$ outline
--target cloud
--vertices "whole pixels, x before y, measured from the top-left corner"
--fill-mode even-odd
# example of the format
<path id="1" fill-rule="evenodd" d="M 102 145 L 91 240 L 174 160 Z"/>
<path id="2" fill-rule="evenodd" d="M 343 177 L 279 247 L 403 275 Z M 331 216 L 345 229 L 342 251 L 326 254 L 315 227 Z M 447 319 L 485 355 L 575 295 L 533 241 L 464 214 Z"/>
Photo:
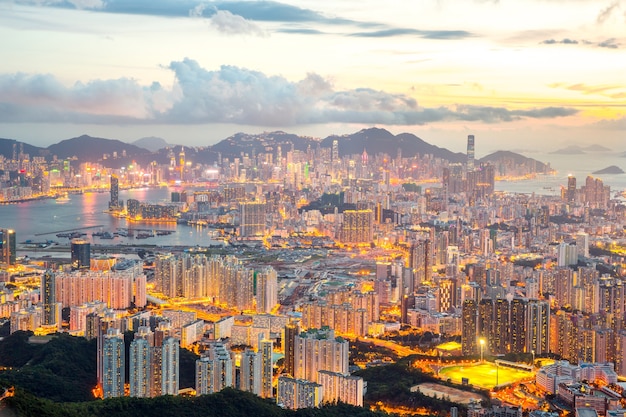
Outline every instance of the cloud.
<path id="1" fill-rule="evenodd" d="M 16 3 L 28 5 L 45 6 L 67 7 L 70 6 L 76 9 L 103 9 L 105 5 L 105 2 L 101 0 L 17 0 Z"/>
<path id="2" fill-rule="evenodd" d="M 621 44 L 617 42 L 616 38 L 611 38 L 604 41 L 595 43 L 585 40 L 578 40 L 567 38 L 561 39 L 563 40 L 548 39 L 541 41 L 540 44 L 551 45 L 559 44 L 572 45 L 576 45 L 578 44 L 594 46 L 604 48 L 615 49 L 619 48 Z"/>
<path id="3" fill-rule="evenodd" d="M 199 18 L 197 17 L 202 17 L 204 13 L 204 11 L 208 6 L 208 4 L 204 3 L 199 3 L 190 10 L 189 11 L 189 16 Z"/>
<path id="4" fill-rule="evenodd" d="M 222 33 L 230 35 L 237 34 L 245 34 L 261 36 L 266 36 L 267 34 L 257 25 L 241 16 L 237 15 L 225 10 L 217 10 L 209 19 L 210 25 L 217 30 Z"/>
<path id="5" fill-rule="evenodd" d="M 602 24 L 609 19 L 615 10 L 620 6 L 618 1 L 615 1 L 601 11 L 598 16 L 596 20 L 597 24 Z"/>
<path id="6" fill-rule="evenodd" d="M 160 16 L 203 18 L 209 18 L 212 26 L 223 33 L 265 35 L 264 31 L 253 22 L 266 22 L 301 25 L 297 27 L 283 27 L 274 30 L 280 33 L 291 33 L 307 35 L 328 34 L 323 30 L 306 26 L 311 25 L 341 26 L 349 28 L 346 35 L 358 37 L 388 37 L 412 35 L 428 39 L 461 39 L 474 36 L 470 33 L 462 30 L 422 30 L 394 27 L 375 21 L 359 21 L 326 15 L 317 11 L 274 1 L 259 1 L 223 0 L 213 1 L 181 0 L 19 0 L 13 0 L 18 3 L 23 4 L 69 8 L 84 8 L 91 3 L 91 9 L 97 9 L 103 12 Z M 360 30 L 351 34 L 350 31 Z"/>
<path id="7" fill-rule="evenodd" d="M 293 34 L 314 35 L 316 35 L 327 34 L 327 33 L 319 30 L 307 28 L 282 28 L 277 30 L 277 32 L 282 33 Z"/>
<path id="8" fill-rule="evenodd" d="M 560 83 L 554 83 L 549 85 L 549 87 L 554 88 L 562 88 L 567 90 L 579 92 L 585 95 L 589 95 L 596 94 L 603 96 L 608 97 L 615 99 L 620 99 L 626 97 L 626 92 L 619 91 L 623 89 L 623 86 L 619 85 L 588 85 L 580 83 L 576 84 L 567 85 Z M 618 90 L 616 93 L 615 90 Z"/>
<path id="9" fill-rule="evenodd" d="M 459 30 L 440 30 L 436 31 L 426 30 L 427 31 L 408 28 L 389 28 L 391 29 L 386 29 L 374 31 L 352 33 L 351 36 L 360 37 L 376 37 L 381 38 L 408 35 L 412 35 L 429 39 L 461 39 L 473 36 L 470 32 Z"/>
<path id="10" fill-rule="evenodd" d="M 550 45 L 555 44 L 559 44 L 574 45 L 579 43 L 579 41 L 573 39 L 565 38 L 559 41 L 558 41 L 554 39 L 548 39 L 541 42 L 539 43 L 542 44 L 546 44 Z"/>
<path id="11" fill-rule="evenodd" d="M 613 49 L 618 49 L 620 46 L 620 44 L 616 42 L 616 38 L 611 38 L 597 44 L 598 47 Z"/>
<path id="12" fill-rule="evenodd" d="M 302 80 L 292 82 L 280 76 L 269 76 L 263 73 L 233 66 L 223 66 L 216 70 L 207 70 L 191 59 L 172 62 L 166 67 L 175 74 L 176 84 L 172 89 L 165 89 L 157 83 L 144 87 L 132 79 L 100 80 L 64 86 L 51 75 L 34 75 L 16 74 L 0 76 L 0 121 L 33 123 L 50 122 L 141 124 L 146 123 L 174 124 L 229 123 L 264 126 L 288 126 L 335 122 L 398 125 L 420 125 L 434 122 L 459 120 L 492 123 L 506 122 L 528 118 L 537 119 L 564 117 L 577 113 L 576 109 L 556 107 L 516 110 L 499 107 L 456 105 L 427 108 L 421 107 L 413 97 L 369 88 L 338 89 L 327 79 L 318 74 L 310 73 Z"/>

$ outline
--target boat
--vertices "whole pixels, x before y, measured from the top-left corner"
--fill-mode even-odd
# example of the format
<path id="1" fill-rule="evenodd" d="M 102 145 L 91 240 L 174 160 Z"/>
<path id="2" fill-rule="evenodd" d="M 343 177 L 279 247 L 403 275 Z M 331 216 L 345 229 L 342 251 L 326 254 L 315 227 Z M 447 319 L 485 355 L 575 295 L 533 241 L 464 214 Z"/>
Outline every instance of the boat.
<path id="1" fill-rule="evenodd" d="M 56 203 L 62 204 L 66 203 L 71 200 L 69 197 L 68 193 L 64 193 L 63 195 L 59 196 L 55 199 Z"/>

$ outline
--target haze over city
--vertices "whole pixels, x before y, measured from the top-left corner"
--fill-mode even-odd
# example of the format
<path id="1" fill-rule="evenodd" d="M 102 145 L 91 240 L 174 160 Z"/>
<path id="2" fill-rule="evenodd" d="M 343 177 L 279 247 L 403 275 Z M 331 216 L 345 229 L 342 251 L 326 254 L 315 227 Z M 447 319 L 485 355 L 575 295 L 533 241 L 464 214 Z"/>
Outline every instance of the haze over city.
<path id="1" fill-rule="evenodd" d="M 623 150 L 619 142 L 626 125 L 624 116 L 626 56 L 623 52 L 626 2 L 581 0 L 481 1 L 343 1 L 339 2 L 205 1 L 22 1 L 0 1 L 0 36 L 3 59 L 0 68 L 0 136 L 43 146 L 81 134 L 132 141 L 145 136 L 160 136 L 170 143 L 209 145 L 237 132 L 257 133 L 276 129 L 318 137 L 352 132 L 368 126 L 386 127 L 394 133 L 411 132 L 430 142 L 458 151 L 463 150 L 468 132 L 480 137 L 484 152 L 555 144 L 551 151 L 565 145 L 597 143 Z"/>

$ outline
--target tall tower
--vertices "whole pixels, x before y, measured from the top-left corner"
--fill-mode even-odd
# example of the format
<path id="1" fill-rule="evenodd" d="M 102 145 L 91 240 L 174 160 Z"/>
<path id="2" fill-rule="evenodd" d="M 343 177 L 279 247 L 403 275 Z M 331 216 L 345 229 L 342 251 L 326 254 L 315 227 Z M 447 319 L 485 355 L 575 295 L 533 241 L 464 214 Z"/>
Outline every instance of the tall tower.
<path id="1" fill-rule="evenodd" d="M 239 390 L 251 392 L 259 396 L 261 392 L 261 354 L 247 348 L 241 355 L 239 368 L 240 372 L 239 377 Z"/>
<path id="2" fill-rule="evenodd" d="M 104 338 L 103 349 L 101 361 L 103 370 L 102 389 L 104 398 L 111 398 L 124 396 L 125 370 L 125 349 L 123 335 L 118 329 L 110 328 Z"/>
<path id="3" fill-rule="evenodd" d="M 474 170 L 475 160 L 475 140 L 474 135 L 468 135 L 467 144 L 467 171 L 472 171 Z"/>
<path id="4" fill-rule="evenodd" d="M 573 202 L 575 201 L 576 193 L 576 177 L 569 175 L 568 178 L 568 182 L 566 194 L 566 201 L 569 202 Z"/>
<path id="5" fill-rule="evenodd" d="M 41 289 L 42 294 L 43 316 L 42 324 L 47 325 L 52 325 L 58 322 L 56 297 L 55 276 L 54 272 L 50 269 L 47 269 L 42 276 Z"/>
<path id="6" fill-rule="evenodd" d="M 119 179 L 116 175 L 112 174 L 110 178 L 110 196 L 109 209 L 114 210 L 120 209 L 121 205 L 119 199 Z"/>
<path id="7" fill-rule="evenodd" d="M 151 391 L 151 369 L 150 365 L 151 359 L 151 340 L 152 333 L 148 327 L 140 326 L 130 346 L 129 359 L 130 363 L 129 370 L 130 396 L 133 397 L 145 398 L 150 397 Z"/>
<path id="8" fill-rule="evenodd" d="M 14 265 L 16 262 L 16 238 L 15 231 L 10 229 L 0 229 L 0 262 L 4 263 L 8 265 Z"/>
<path id="9" fill-rule="evenodd" d="M 181 147 L 181 151 L 179 154 L 179 161 L 180 179 L 182 183 L 184 181 L 185 161 L 185 155 L 184 146 Z"/>
<path id="10" fill-rule="evenodd" d="M 298 322 L 290 322 L 285 326 L 284 331 L 284 338 L 283 343 L 285 359 L 284 362 L 284 372 L 292 377 L 295 376 L 294 362 L 295 352 L 295 339 L 298 334 L 300 334 L 301 330 Z"/>
<path id="11" fill-rule="evenodd" d="M 259 351 L 261 354 L 261 389 L 260 396 L 264 398 L 273 398 L 273 393 L 272 381 L 273 375 L 273 364 L 272 355 L 273 351 L 272 344 L 273 344 L 271 340 L 263 339 L 259 342 Z"/>
<path id="12" fill-rule="evenodd" d="M 161 352 L 161 373 L 162 381 L 161 385 L 162 389 L 161 395 L 178 395 L 179 387 L 179 365 L 180 361 L 179 356 L 179 340 L 174 337 L 167 337 L 162 341 Z"/>
<path id="13" fill-rule="evenodd" d="M 73 239 L 71 242 L 71 264 L 73 270 L 88 269 L 90 268 L 90 242 L 84 239 Z"/>
<path id="14" fill-rule="evenodd" d="M 265 228 L 266 224 L 265 220 L 266 212 L 266 204 L 258 202 L 243 202 L 239 204 L 240 212 L 240 236 L 242 237 L 263 236 L 265 232 Z"/>

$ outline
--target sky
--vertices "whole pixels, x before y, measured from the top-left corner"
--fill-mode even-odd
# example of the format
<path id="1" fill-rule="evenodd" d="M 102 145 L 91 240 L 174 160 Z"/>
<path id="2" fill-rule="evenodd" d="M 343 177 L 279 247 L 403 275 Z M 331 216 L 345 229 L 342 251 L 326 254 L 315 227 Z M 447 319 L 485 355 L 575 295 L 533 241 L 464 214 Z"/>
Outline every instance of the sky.
<path id="1" fill-rule="evenodd" d="M 397 133 L 411 132 L 430 143 L 462 151 L 469 133 L 476 136 L 477 154 L 500 149 L 520 151 L 542 149 L 550 151 L 571 145 L 601 144 L 618 152 L 626 149 L 626 0 L 289 0 L 283 1 L 109 0 L 0 0 L 0 136 L 42 146 L 84 134 L 130 142 L 145 136 L 159 136 L 171 143 L 208 146 L 237 132 L 257 133 L 278 130 L 322 138 L 375 126 Z"/>

